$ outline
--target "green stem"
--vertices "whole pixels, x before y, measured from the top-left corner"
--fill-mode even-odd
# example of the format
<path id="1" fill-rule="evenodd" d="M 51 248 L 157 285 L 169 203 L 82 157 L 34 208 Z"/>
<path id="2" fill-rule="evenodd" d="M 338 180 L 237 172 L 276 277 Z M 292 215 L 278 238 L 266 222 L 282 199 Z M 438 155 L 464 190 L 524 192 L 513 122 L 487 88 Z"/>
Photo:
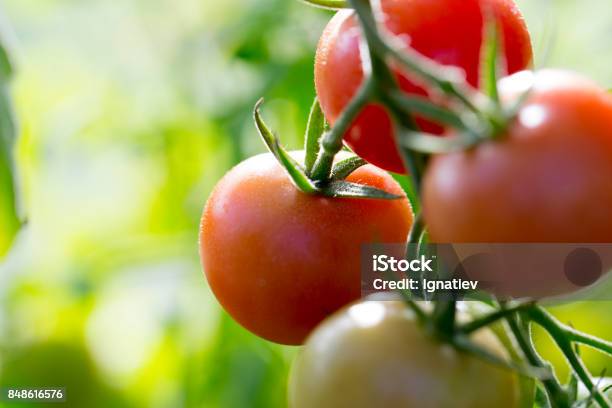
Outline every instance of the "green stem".
<path id="1" fill-rule="evenodd" d="M 527 303 L 523 303 L 510 307 L 504 308 L 480 317 L 472 321 L 461 326 L 457 329 L 460 333 L 469 334 L 474 332 L 482 328 L 490 325 L 516 312 L 532 306 L 534 304 L 531 302 Z"/>
<path id="2" fill-rule="evenodd" d="M 412 299 L 409 292 L 401 290 L 400 295 L 402 299 L 407 305 L 415 314 L 419 323 L 423 324 L 428 322 L 429 318 L 428 314 Z"/>
<path id="3" fill-rule="evenodd" d="M 403 129 L 417 130 L 417 127 L 411 115 L 398 108 L 396 104 L 392 102 L 391 95 L 398 92 L 398 86 L 395 77 L 388 67 L 385 61 L 385 54 L 380 47 L 381 41 L 376 28 L 376 23 L 372 11 L 371 6 L 368 0 L 349 0 L 358 15 L 361 26 L 366 42 L 369 54 L 371 75 L 375 82 L 377 98 L 385 105 L 394 118 L 395 134 L 399 135 Z M 405 167 L 412 180 L 415 191 L 420 191 L 421 177 L 423 165 L 425 159 L 422 154 L 408 151 L 400 148 Z"/>
<path id="4" fill-rule="evenodd" d="M 460 115 L 449 109 L 435 105 L 425 98 L 420 96 L 409 95 L 399 90 L 391 90 L 387 92 L 387 102 L 394 105 L 397 110 L 412 114 L 416 113 L 428 119 L 433 120 L 438 123 L 453 127 L 453 128 L 463 130 L 468 129 L 468 126 Z"/>
<path id="5" fill-rule="evenodd" d="M 564 324 L 540 307 L 538 307 L 530 313 L 534 321 L 542 326 L 542 323 L 548 325 L 545 327 L 555 327 L 558 332 L 562 332 L 563 336 L 574 342 L 584 344 L 602 352 L 607 354 L 612 355 L 612 343 L 610 342 L 585 333 L 583 333 L 569 326 Z"/>
<path id="6" fill-rule="evenodd" d="M 398 141 L 395 142 L 399 145 L 399 149 L 404 165 L 411 180 L 414 190 L 418 196 L 420 196 L 423 171 L 426 160 L 425 155 L 420 153 L 403 148 Z M 401 133 L 401 129 L 396 129 L 395 133 L 398 137 Z"/>
<path id="7" fill-rule="evenodd" d="M 542 371 L 542 369 L 524 365 L 517 363 L 512 360 L 508 361 L 489 351 L 488 349 L 470 341 L 469 337 L 464 335 L 455 335 L 450 341 L 450 343 L 460 350 L 474 355 L 496 366 L 514 371 L 524 376 L 532 378 L 540 378 L 547 375 L 547 373 Z"/>
<path id="8" fill-rule="evenodd" d="M 411 48 L 403 45 L 393 38 L 386 41 L 381 38 L 368 0 L 349 0 L 361 20 L 363 29 L 368 41 L 371 52 L 376 54 L 383 58 L 390 56 L 398 62 L 406 69 L 423 80 L 435 86 L 444 93 L 455 98 L 480 117 L 482 112 L 473 101 L 478 99 L 482 96 L 467 84 L 463 74 L 457 69 L 442 65 L 420 54 Z"/>
<path id="9" fill-rule="evenodd" d="M 321 149 L 312 170 L 312 180 L 325 181 L 329 179 L 331 172 L 335 155 L 342 149 L 343 144 L 342 139 L 354 120 L 366 104 L 372 99 L 374 88 L 372 78 L 367 78 L 362 84 L 355 95 L 351 100 L 330 131 L 325 133 L 321 141 Z"/>
<path id="10" fill-rule="evenodd" d="M 409 233 L 407 241 L 409 245 L 414 245 L 418 244 L 423 233 L 425 229 L 425 225 L 422 213 L 419 212 L 415 217 Z"/>
<path id="11" fill-rule="evenodd" d="M 401 64 L 403 68 L 439 90 L 446 95 L 456 100 L 478 117 L 488 124 L 493 134 L 499 134 L 505 126 L 505 121 L 500 117 L 499 110 L 491 99 L 474 88 L 466 81 L 464 72 L 454 67 L 446 66 L 426 57 L 410 47 L 406 47 L 400 40 L 388 34 L 379 31 L 368 0 L 349 0 L 361 20 L 364 33 L 368 41 L 368 45 L 371 53 L 377 55 L 383 60 L 389 57 Z"/>
<path id="12" fill-rule="evenodd" d="M 394 133 L 395 137 L 395 142 L 407 173 L 411 180 L 413 189 L 418 197 L 420 195 L 422 179 L 427 158 L 428 157 L 424 154 L 414 150 L 405 148 L 401 141 L 402 135 L 406 132 L 412 132 L 419 131 L 412 117 L 400 110 L 383 95 L 383 100 L 393 118 Z"/>
<path id="13" fill-rule="evenodd" d="M 407 242 L 405 254 L 406 259 L 410 260 L 415 259 L 419 256 L 420 252 L 420 248 L 421 239 L 425 230 L 425 225 L 423 217 L 421 212 L 418 212 L 414 219 L 407 238 Z M 423 300 L 427 300 L 424 291 L 421 296 Z M 421 272 L 419 276 L 419 280 L 422 281 L 423 277 L 423 272 Z M 413 293 L 407 289 L 405 291 L 409 293 Z"/>
<path id="14" fill-rule="evenodd" d="M 565 326 L 565 330 L 567 335 L 572 341 L 586 345 L 608 354 L 612 356 L 612 343 L 588 334 L 580 332 L 570 327 Z"/>
<path id="15" fill-rule="evenodd" d="M 546 330 L 555 342 L 566 358 L 573 371 L 591 393 L 594 399 L 601 408 L 609 408 L 610 404 L 606 398 L 596 386 L 591 378 L 590 374 L 582 361 L 576 353 L 573 347 L 566 328 L 556 319 L 541 307 L 534 307 L 525 312 L 527 316 Z"/>
<path id="16" fill-rule="evenodd" d="M 347 1 L 343 0 L 300 0 L 310 5 L 317 7 L 335 10 L 339 9 L 348 8 L 350 7 Z"/>
<path id="17" fill-rule="evenodd" d="M 427 158 L 425 154 L 419 152 L 411 149 L 407 149 L 401 142 L 402 135 L 406 132 L 414 132 L 419 130 L 411 116 L 397 108 L 397 106 L 389 101 L 386 95 L 382 95 L 385 104 L 393 119 L 393 131 L 395 138 L 395 143 L 399 152 L 407 173 L 411 180 L 413 188 L 418 198 L 420 194 L 422 179 Z"/>
<path id="18" fill-rule="evenodd" d="M 395 132 L 396 137 L 401 134 L 403 129 L 414 130 L 418 130 L 413 118 L 394 103 L 392 95 L 398 91 L 397 81 L 385 62 L 386 53 L 380 45 L 381 41 L 376 27 L 376 23 L 372 11 L 371 6 L 368 0 L 350 0 L 351 4 L 358 15 L 368 48 L 371 62 L 372 76 L 376 78 L 376 82 L 378 93 L 378 97 L 390 112 L 394 119 Z M 422 154 L 402 149 L 398 141 L 396 141 L 406 168 L 407 172 L 411 178 L 416 192 L 420 192 L 422 175 L 425 159 Z"/>
<path id="19" fill-rule="evenodd" d="M 562 386 L 553 374 L 551 366 L 540 357 L 535 348 L 532 342 L 528 326 L 520 327 L 518 315 L 514 314 L 506 317 L 509 326 L 515 338 L 517 343 L 524 355 L 530 365 L 544 369 L 550 374 L 548 378 L 540 379 L 548 394 L 552 404 L 556 408 L 569 408 L 571 405 L 568 397 Z"/>
<path id="20" fill-rule="evenodd" d="M 432 319 L 433 327 L 436 333 L 443 338 L 447 339 L 451 339 L 454 337 L 456 316 L 456 299 L 438 299 L 436 302 Z"/>

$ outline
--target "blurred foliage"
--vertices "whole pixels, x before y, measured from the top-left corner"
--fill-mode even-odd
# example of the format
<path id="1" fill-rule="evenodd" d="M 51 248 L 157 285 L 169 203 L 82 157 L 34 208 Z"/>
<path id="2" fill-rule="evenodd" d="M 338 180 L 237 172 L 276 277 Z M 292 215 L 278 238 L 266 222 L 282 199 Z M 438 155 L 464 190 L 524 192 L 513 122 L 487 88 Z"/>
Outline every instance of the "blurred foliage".
<path id="1" fill-rule="evenodd" d="M 294 348 L 275 346 L 251 335 L 222 313 L 203 280 L 197 252 L 197 235 L 200 211 L 215 182 L 237 161 L 264 150 L 251 121 L 251 108 L 260 96 L 266 96 L 265 116 L 288 148 L 299 148 L 313 94 L 313 62 L 316 41 L 330 13 L 287 0 L 119 0 L 6 0 L 4 13 L 13 30 L 6 33 L 17 61 L 12 93 L 20 129 L 16 155 L 28 221 L 0 269 L 0 384 L 4 386 L 65 385 L 69 406 L 234 407 L 284 407 L 286 378 Z M 537 43 L 550 43 L 548 64 L 566 66 L 588 73 L 603 84 L 612 85 L 612 54 L 606 48 L 612 35 L 612 13 L 607 0 L 521 1 Z M 600 302 L 560 306 L 557 314 L 579 328 L 611 339 L 609 304 Z M 10 194 L 2 190 L 0 213 L 1 228 L 16 220 Z M 583 351 L 593 371 L 611 370 L 609 359 Z M 541 351 L 555 360 L 562 375 L 568 371 L 545 339 L 540 342 Z M 6 151 L 0 153 L 0 181 L 6 185 Z M 2 75 L 1 95 L 6 93 L 6 75 Z"/>
<path id="2" fill-rule="evenodd" d="M 20 224 L 17 211 L 16 179 L 14 161 L 14 150 L 16 131 L 12 108 L 9 93 L 9 87 L 12 74 L 12 66 L 6 49 L 4 44 L 0 43 L 0 257 L 1 259 L 12 243 L 13 239 L 19 228 Z"/>

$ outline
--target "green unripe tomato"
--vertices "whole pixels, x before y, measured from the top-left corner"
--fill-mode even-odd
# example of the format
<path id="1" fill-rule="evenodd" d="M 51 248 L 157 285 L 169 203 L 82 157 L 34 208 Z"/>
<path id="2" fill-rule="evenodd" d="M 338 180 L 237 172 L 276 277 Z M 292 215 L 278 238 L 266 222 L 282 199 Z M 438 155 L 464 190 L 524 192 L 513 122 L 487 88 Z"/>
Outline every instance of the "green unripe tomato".
<path id="1" fill-rule="evenodd" d="M 294 364 L 291 375 L 289 389 L 289 405 L 293 408 L 361 408 L 383 407 L 448 408 L 513 408 L 519 405 L 518 378 L 514 373 L 457 350 L 445 343 L 435 340 L 420 327 L 412 312 L 400 301 L 365 301 L 345 308 L 328 319 L 313 332 Z M 491 331 L 484 329 L 477 332 L 471 340 L 501 357 L 505 357 L 505 350 Z"/>

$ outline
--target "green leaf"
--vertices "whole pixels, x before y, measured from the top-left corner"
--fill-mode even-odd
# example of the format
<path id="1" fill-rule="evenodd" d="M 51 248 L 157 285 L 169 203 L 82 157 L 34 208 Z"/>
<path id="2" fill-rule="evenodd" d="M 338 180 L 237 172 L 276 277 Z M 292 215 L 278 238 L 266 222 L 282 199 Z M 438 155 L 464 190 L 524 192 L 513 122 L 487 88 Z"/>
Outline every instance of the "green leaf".
<path id="1" fill-rule="evenodd" d="M 348 1 L 340 0 L 301 0 L 305 3 L 316 7 L 328 9 L 335 10 L 350 8 Z"/>
<path id="2" fill-rule="evenodd" d="M 0 256 L 2 256 L 10 246 L 21 225 L 18 214 L 17 191 L 15 175 L 15 169 L 13 153 L 16 135 L 16 128 L 9 93 L 9 82 L 12 70 L 7 51 L 4 46 L 0 43 Z"/>
<path id="3" fill-rule="evenodd" d="M 12 63 L 7 50 L 4 44 L 0 43 L 0 79 L 3 83 L 9 81 L 13 73 Z"/>
<path id="4" fill-rule="evenodd" d="M 305 158 L 304 165 L 306 173 L 310 175 L 320 149 L 320 141 L 322 136 L 326 130 L 327 124 L 319 103 L 317 98 L 315 98 L 309 116 L 305 137 Z"/>
<path id="5" fill-rule="evenodd" d="M 343 180 L 356 170 L 361 167 L 367 164 L 365 160 L 357 156 L 355 156 L 343 160 L 339 162 L 333 167 L 331 175 L 331 180 Z"/>
<path id="6" fill-rule="evenodd" d="M 321 189 L 322 194 L 330 197 L 343 198 L 356 198 L 379 199 L 391 200 L 404 198 L 404 197 L 392 194 L 385 191 L 370 186 L 344 181 L 332 181 Z"/>
<path id="7" fill-rule="evenodd" d="M 483 43 L 481 51 L 480 66 L 480 87 L 488 97 L 489 96 L 496 106 L 500 106 L 500 101 L 498 87 L 498 79 L 503 76 L 506 69 L 501 66 L 503 57 L 501 54 L 501 35 L 500 28 L 494 16 L 490 12 L 485 25 Z"/>
<path id="8" fill-rule="evenodd" d="M 269 129 L 263 120 L 260 114 L 259 109 L 264 100 L 262 98 L 256 103 L 253 114 L 255 123 L 259 133 L 268 149 L 285 169 L 297 188 L 307 194 L 314 194 L 320 191 L 309 178 L 300 164 L 290 156 L 288 152 L 281 146 L 277 138 Z"/>

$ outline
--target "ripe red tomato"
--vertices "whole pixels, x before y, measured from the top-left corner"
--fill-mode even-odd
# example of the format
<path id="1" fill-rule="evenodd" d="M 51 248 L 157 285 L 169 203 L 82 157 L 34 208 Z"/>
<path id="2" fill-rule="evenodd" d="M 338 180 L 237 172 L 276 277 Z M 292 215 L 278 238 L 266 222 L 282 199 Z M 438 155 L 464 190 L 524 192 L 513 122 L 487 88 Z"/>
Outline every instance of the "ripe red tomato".
<path id="1" fill-rule="evenodd" d="M 360 297 L 360 246 L 364 243 L 405 241 L 412 222 L 412 213 L 408 200 L 337 199 L 308 195 L 297 190 L 276 160 L 269 153 L 249 158 L 231 170 L 218 184 L 209 199 L 203 212 L 200 234 L 201 259 L 210 287 L 226 311 L 243 326 L 263 338 L 283 344 L 301 344 L 310 331 L 324 318 L 342 306 Z M 347 180 L 379 188 L 394 194 L 403 195 L 401 188 L 390 175 L 370 164 L 354 172 Z"/>
<path id="2" fill-rule="evenodd" d="M 504 47 L 509 73 L 514 73 L 530 66 L 532 59 L 532 50 L 526 24 L 513 0 L 381 0 L 386 25 L 393 34 L 401 35 L 405 42 L 424 55 L 444 64 L 463 68 L 470 84 L 478 86 L 480 53 L 483 36 L 483 10 L 488 6 L 496 13 L 504 36 Z M 318 46 L 315 64 L 315 84 L 318 97 L 327 119 L 333 124 L 355 93 L 363 79 L 359 45 L 360 34 L 357 21 L 352 11 L 340 11 L 332 19 L 323 33 Z M 363 110 L 345 136 L 346 141 L 356 153 L 372 163 L 387 170 L 399 173 L 406 173 L 396 147 L 390 118 L 384 108 L 378 105 L 369 105 Z M 405 73 L 396 72 L 402 89 L 407 93 L 424 95 L 428 93 Z M 418 123 L 424 130 L 441 134 L 442 130 L 438 125 L 419 119 Z"/>
<path id="3" fill-rule="evenodd" d="M 503 135 L 499 139 L 483 143 L 472 150 L 433 157 L 425 175 L 423 185 L 423 210 L 432 241 L 444 243 L 612 243 L 612 97 L 602 89 L 578 75 L 562 71 L 545 70 L 536 73 L 526 72 L 517 74 L 500 81 L 501 94 L 508 100 L 533 85 L 531 94 Z M 548 287 L 536 288 L 543 294 L 566 291 L 572 287 L 560 281 L 560 276 L 551 276 L 543 281 Z M 521 270 L 515 270 L 513 279 L 521 281 L 527 278 Z"/>
<path id="4" fill-rule="evenodd" d="M 292 367 L 289 386 L 289 406 L 293 408 L 329 408 L 344 407 L 359 408 L 384 407 L 393 408 L 397 407 L 510 408 L 518 407 L 519 390 L 517 377 L 511 371 L 491 365 L 483 360 L 461 352 L 429 336 L 417 323 L 412 312 L 400 301 L 367 301 L 352 305 L 324 321 L 312 334 Z M 482 329 L 473 335 L 472 341 L 496 355 L 506 359 L 504 348 L 489 329 Z"/>

